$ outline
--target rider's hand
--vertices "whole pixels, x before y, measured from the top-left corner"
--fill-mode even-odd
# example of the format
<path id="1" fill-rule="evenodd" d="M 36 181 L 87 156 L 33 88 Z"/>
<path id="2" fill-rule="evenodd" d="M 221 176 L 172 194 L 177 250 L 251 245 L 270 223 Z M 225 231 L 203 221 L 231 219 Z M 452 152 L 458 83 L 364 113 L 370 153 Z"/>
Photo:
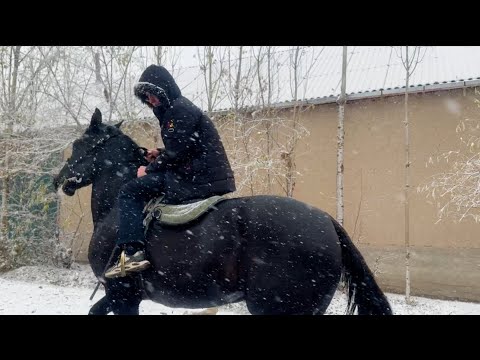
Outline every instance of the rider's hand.
<path id="1" fill-rule="evenodd" d="M 147 152 L 146 156 L 145 154 L 145 158 L 148 162 L 152 162 L 159 156 L 160 152 L 158 149 L 149 149 Z"/>
<path id="2" fill-rule="evenodd" d="M 145 172 L 146 166 L 140 166 L 137 171 L 137 177 L 139 178 L 148 174 Z"/>

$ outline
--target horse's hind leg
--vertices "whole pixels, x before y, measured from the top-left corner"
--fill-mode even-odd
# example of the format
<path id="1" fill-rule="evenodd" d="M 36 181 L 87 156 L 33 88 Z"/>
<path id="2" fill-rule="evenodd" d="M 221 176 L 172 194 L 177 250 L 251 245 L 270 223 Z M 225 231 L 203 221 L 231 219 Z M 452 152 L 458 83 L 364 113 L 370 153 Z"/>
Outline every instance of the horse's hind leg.
<path id="1" fill-rule="evenodd" d="M 299 259 L 303 261 L 287 261 L 265 255 L 252 261 L 248 274 L 246 296 L 247 309 L 253 314 L 266 315 L 282 314 L 289 315 L 320 315 L 325 313 L 336 291 L 341 272 L 340 264 L 335 260 L 324 258 L 320 258 L 309 252 L 299 252 L 293 259 Z"/>
<path id="2" fill-rule="evenodd" d="M 256 287 L 252 284 L 247 292 L 246 299 L 246 304 L 249 311 L 252 315 L 323 315 L 326 311 L 332 300 L 335 293 L 337 281 L 330 280 L 323 283 L 312 284 L 297 282 L 299 283 L 292 283 L 291 286 L 279 286 L 274 288 Z"/>
<path id="3" fill-rule="evenodd" d="M 130 299 L 127 301 L 121 301 L 115 306 L 114 313 L 116 315 L 139 315 L 139 307 L 141 300 L 142 299 Z"/>

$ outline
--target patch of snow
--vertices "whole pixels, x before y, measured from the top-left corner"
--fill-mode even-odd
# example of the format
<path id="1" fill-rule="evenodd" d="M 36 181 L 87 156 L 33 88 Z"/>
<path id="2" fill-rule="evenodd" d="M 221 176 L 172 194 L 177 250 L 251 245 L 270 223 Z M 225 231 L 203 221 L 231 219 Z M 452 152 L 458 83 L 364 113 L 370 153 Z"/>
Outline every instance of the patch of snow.
<path id="1" fill-rule="evenodd" d="M 71 270 L 51 267 L 27 266 L 0 275 L 0 315 L 14 314 L 57 315 L 83 315 L 87 314 L 91 306 L 104 295 L 103 287 L 100 287 L 93 300 L 89 300 L 96 284 L 96 280 L 89 266 L 74 264 Z M 386 294 L 396 315 L 480 315 L 480 303 L 438 300 L 413 296 L 414 305 L 406 305 L 403 295 L 395 294 Z M 215 314 L 215 309 L 197 309 L 171 308 L 149 301 L 143 301 L 140 306 L 140 314 L 151 315 Z M 326 313 L 328 315 L 341 315 L 345 313 L 346 305 L 346 296 L 337 291 Z M 248 315 L 249 313 L 244 302 L 217 307 L 217 315 Z"/>

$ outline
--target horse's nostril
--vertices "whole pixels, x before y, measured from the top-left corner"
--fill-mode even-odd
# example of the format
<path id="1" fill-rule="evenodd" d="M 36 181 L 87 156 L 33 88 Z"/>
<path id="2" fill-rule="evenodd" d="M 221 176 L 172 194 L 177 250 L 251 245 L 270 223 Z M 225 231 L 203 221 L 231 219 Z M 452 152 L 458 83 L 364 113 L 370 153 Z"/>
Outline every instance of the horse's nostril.
<path id="1" fill-rule="evenodd" d="M 66 181 L 71 182 L 81 183 L 83 179 L 83 177 L 79 177 L 73 176 L 73 177 L 66 179 Z"/>

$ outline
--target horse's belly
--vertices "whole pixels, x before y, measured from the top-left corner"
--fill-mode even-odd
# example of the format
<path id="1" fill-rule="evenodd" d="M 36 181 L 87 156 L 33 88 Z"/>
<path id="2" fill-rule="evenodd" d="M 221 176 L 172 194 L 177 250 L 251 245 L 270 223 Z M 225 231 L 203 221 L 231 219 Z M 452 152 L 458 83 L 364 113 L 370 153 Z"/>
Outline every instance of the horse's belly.
<path id="1" fill-rule="evenodd" d="M 239 290 L 230 290 L 222 289 L 214 283 L 209 286 L 205 286 L 200 287 L 195 284 L 180 286 L 178 284 L 167 286 L 164 284 L 160 284 L 156 281 L 149 281 L 145 279 L 145 289 L 148 299 L 166 306 L 174 308 L 191 308 L 189 309 L 215 307 L 243 300 L 244 296 L 244 292 Z"/>

